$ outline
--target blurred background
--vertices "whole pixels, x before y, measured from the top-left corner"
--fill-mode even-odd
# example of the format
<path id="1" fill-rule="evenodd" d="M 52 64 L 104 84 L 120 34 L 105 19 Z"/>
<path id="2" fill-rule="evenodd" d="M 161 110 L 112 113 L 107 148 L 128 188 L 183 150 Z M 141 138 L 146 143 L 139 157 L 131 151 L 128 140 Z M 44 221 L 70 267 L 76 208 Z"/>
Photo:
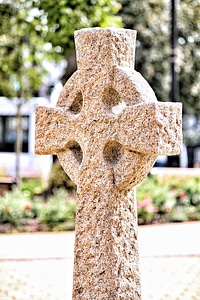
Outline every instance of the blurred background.
<path id="1" fill-rule="evenodd" d="M 18 181 L 21 176 L 35 176 L 41 175 L 47 179 L 52 163 L 55 159 L 50 156 L 37 157 L 34 153 L 34 113 L 36 105 L 55 104 L 64 84 L 76 69 L 76 65 L 74 45 L 74 31 L 84 27 L 122 27 L 137 30 L 136 68 L 151 85 L 159 101 L 179 101 L 183 103 L 183 123 L 184 143 L 182 156 L 168 157 L 162 157 L 158 159 L 157 166 L 198 168 L 200 164 L 200 43 L 200 0 L 154 0 L 142 2 L 138 0 L 104 0 L 100 1 L 92 0 L 62 0 L 55 4 L 53 0 L 0 0 L 0 7 L 0 114 L 0 171 L 2 175 L 12 176 Z"/>
<path id="2" fill-rule="evenodd" d="M 144 299 L 168 300 L 183 299 L 200 299 L 199 271 L 199 222 L 166 225 L 162 223 L 200 221 L 200 0 L 41 0 L 0 0 L 0 232 L 1 236 L 0 259 L 0 299 L 43 299 L 54 300 L 71 299 L 66 289 L 71 289 L 73 261 L 73 246 L 74 234 L 60 235 L 59 231 L 75 230 L 76 206 L 76 187 L 63 170 L 55 156 L 47 155 L 38 156 L 34 154 L 35 126 L 35 106 L 40 105 L 55 105 L 65 82 L 76 70 L 76 63 L 74 45 L 74 31 L 86 27 L 117 27 L 137 30 L 135 69 L 142 74 L 154 90 L 159 101 L 183 102 L 183 150 L 181 156 L 159 157 L 150 173 L 137 188 L 137 208 L 139 225 L 153 224 L 157 226 L 139 226 L 140 233 L 143 291 Z M 42 234 L 15 234 L 22 233 L 44 232 Z M 45 235 L 49 231 L 57 233 Z"/>
<path id="3" fill-rule="evenodd" d="M 200 31 L 200 0 L 152 0 L 148 1 L 130 0 L 61 0 L 56 3 L 52 0 L 0 0 L 0 132 L 0 177 L 12 177 L 17 183 L 23 176 L 34 177 L 41 176 L 47 181 L 55 157 L 49 156 L 38 156 L 34 154 L 34 113 L 36 105 L 54 105 L 64 84 L 76 69 L 74 42 L 74 31 L 84 27 L 122 27 L 137 30 L 136 57 L 135 69 L 141 73 L 154 90 L 159 101 L 183 102 L 183 126 L 184 142 L 182 155 L 171 157 L 162 157 L 157 161 L 156 166 L 193 168 L 200 167 Z"/>
<path id="4" fill-rule="evenodd" d="M 46 155 L 39 156 L 34 154 L 35 109 L 36 105 L 55 105 L 63 86 L 68 79 L 76 70 L 76 62 L 74 46 L 74 31 L 86 27 L 119 27 L 137 30 L 136 53 L 136 60 L 135 69 L 142 74 L 154 90 L 159 101 L 183 102 L 183 150 L 181 155 L 168 157 L 158 157 L 151 174 L 160 174 L 158 170 L 165 168 L 165 190 L 163 186 L 163 177 L 149 178 L 138 190 L 138 203 L 139 223 L 143 224 L 153 222 L 199 220 L 200 216 L 199 174 L 200 160 L 200 8 L 200 0 L 152 0 L 148 1 L 132 0 L 61 0 L 56 3 L 52 0 L 0 0 L 0 159 L 0 194 L 4 197 L 0 204 L 0 223 L 4 226 L 2 230 L 12 231 L 12 226 L 5 230 L 4 224 L 21 223 L 34 219 L 42 223 L 52 222 L 52 216 L 55 216 L 55 205 L 59 222 L 65 220 L 66 215 L 59 215 L 61 210 L 66 214 L 66 203 L 59 203 L 61 190 L 55 193 L 55 189 L 63 188 L 73 194 L 76 188 L 64 171 L 57 160 L 56 156 Z M 42 197 L 43 202 L 54 196 L 49 209 L 39 201 L 32 202 L 34 196 Z M 70 208 L 70 218 L 74 221 L 70 228 L 74 228 L 75 209 L 73 204 Z M 186 185 L 180 178 L 180 174 L 190 177 Z M 166 176 L 173 176 L 178 174 L 179 179 L 170 178 L 166 180 Z M 16 207 L 20 208 L 19 201 L 22 201 L 20 210 L 16 214 Z M 12 209 L 8 210 L 9 202 Z M 18 186 L 19 190 L 12 188 Z M 169 175 L 166 170 L 171 170 Z"/>

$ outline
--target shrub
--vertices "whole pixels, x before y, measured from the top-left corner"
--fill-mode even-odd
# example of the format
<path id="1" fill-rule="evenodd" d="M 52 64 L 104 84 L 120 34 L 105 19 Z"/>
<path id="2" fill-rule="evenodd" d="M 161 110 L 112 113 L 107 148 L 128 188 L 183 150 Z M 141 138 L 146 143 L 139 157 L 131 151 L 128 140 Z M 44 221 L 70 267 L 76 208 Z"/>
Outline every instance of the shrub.
<path id="1" fill-rule="evenodd" d="M 149 196 L 145 196 L 143 200 L 137 200 L 137 204 L 138 218 L 138 223 L 141 224 L 147 224 L 152 222 L 155 216 L 155 211 L 156 213 L 157 209 L 153 204 L 153 203 L 152 199 Z"/>
<path id="2" fill-rule="evenodd" d="M 28 194 L 26 190 L 21 191 L 20 188 L 15 187 L 12 192 L 8 192 L 0 198 L 0 232 L 4 232 L 16 230 L 20 232 L 23 231 L 32 231 L 31 227 L 34 223 L 34 231 L 38 231 L 43 230 L 50 231 L 54 230 L 54 227 L 61 223 L 65 223 L 65 228 L 70 229 L 74 229 L 75 224 L 76 204 L 75 199 L 70 198 L 69 194 L 63 189 L 55 190 L 55 195 L 50 198 L 48 202 L 45 203 L 41 198 L 37 198 L 32 202 L 29 192 Z M 42 226 L 45 224 L 45 227 Z M 31 221 L 35 220 L 35 222 Z"/>
<path id="3" fill-rule="evenodd" d="M 48 202 L 44 203 L 43 202 L 41 206 L 41 200 L 36 201 L 36 205 L 38 208 L 38 213 L 39 223 L 48 225 L 49 229 L 51 230 L 59 224 L 61 223 L 68 222 L 73 223 L 75 227 L 76 206 L 76 202 L 72 199 L 68 199 L 68 195 L 64 189 L 57 189 L 52 197 L 49 198 Z"/>
<path id="4" fill-rule="evenodd" d="M 42 192 L 45 188 L 43 180 L 39 177 L 35 177 L 37 178 L 22 178 L 22 180 L 19 189 L 28 196 L 32 197 L 34 195 Z"/>
<path id="5" fill-rule="evenodd" d="M 12 192 L 9 192 L 4 195 L 0 200 L 0 224 L 10 223 L 12 225 L 16 227 L 20 226 L 21 222 L 22 219 L 27 218 L 34 218 L 35 214 L 33 210 L 33 206 L 30 200 L 25 193 L 21 192 L 18 188 L 15 187 Z"/>
<path id="6" fill-rule="evenodd" d="M 68 190 L 70 191 L 74 191 L 76 190 L 76 186 L 71 180 L 65 172 L 60 164 L 58 160 L 56 160 L 56 161 L 52 166 L 51 171 L 49 176 L 48 185 L 50 187 L 57 188 L 64 187 Z"/>
<path id="7" fill-rule="evenodd" d="M 161 222 L 179 222 L 193 220 L 200 220 L 200 177 L 195 177 L 181 178 L 177 176 L 164 177 L 160 177 L 152 175 L 143 180 L 143 182 L 138 185 L 137 190 L 138 220 L 139 224 L 143 224 Z M 151 208 L 149 213 L 149 205 L 145 199 L 152 199 Z"/>

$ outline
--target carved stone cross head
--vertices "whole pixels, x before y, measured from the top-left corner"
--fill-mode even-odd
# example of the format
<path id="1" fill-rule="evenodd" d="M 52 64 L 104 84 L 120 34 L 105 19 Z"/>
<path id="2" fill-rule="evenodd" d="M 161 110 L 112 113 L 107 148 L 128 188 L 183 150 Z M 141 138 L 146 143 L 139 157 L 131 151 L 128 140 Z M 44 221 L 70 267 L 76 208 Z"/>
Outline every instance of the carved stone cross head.
<path id="1" fill-rule="evenodd" d="M 181 104 L 163 103 L 158 102 L 152 89 L 139 73 L 134 70 L 134 47 L 136 32 L 131 30 L 93 28 L 95 29 L 83 29 L 75 32 L 76 50 L 78 69 L 65 85 L 55 108 L 37 107 L 36 114 L 36 154 L 57 154 L 62 165 L 67 173 L 78 186 L 82 184 L 82 176 L 87 177 L 87 172 L 93 172 L 93 178 L 97 170 L 104 169 L 103 173 L 112 170 L 113 182 L 122 189 L 130 184 L 135 185 L 143 179 L 149 171 L 158 155 L 174 155 L 180 153 L 181 141 L 181 121 L 180 116 Z"/>
<path id="2" fill-rule="evenodd" d="M 78 69 L 66 83 L 55 107 L 36 107 L 36 144 L 35 148 L 37 154 L 57 154 L 61 164 L 66 172 L 77 185 L 78 197 L 76 228 L 74 283 L 73 299 L 140 299 L 140 292 L 137 247 L 137 231 L 136 212 L 133 199 L 128 194 L 132 187 L 137 185 L 147 174 L 153 165 L 158 155 L 174 155 L 180 153 L 182 139 L 181 122 L 181 104 L 157 102 L 154 92 L 142 76 L 134 70 L 134 59 L 136 31 L 110 28 L 106 29 L 94 28 L 75 31 L 75 38 L 77 62 Z"/>

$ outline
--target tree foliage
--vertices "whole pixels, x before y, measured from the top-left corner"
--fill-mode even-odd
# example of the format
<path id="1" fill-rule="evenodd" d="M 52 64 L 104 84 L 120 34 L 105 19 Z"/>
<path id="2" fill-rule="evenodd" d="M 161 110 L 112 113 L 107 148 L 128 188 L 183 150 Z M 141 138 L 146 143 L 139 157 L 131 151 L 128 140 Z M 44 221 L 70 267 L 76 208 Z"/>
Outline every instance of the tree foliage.
<path id="1" fill-rule="evenodd" d="M 186 112 L 196 113 L 200 117 L 200 0 L 185 0 L 184 1 L 180 1 L 180 5 L 178 7 L 178 62 L 179 82 L 180 100 L 185 104 L 184 108 Z"/>
<path id="2" fill-rule="evenodd" d="M 138 31 L 137 40 L 136 63 L 136 68 L 147 80 L 153 88 L 157 96 L 160 101 L 170 101 L 170 79 L 170 33 L 171 21 L 170 10 L 170 1 L 158 0 L 143 1 L 137 0 L 119 0 L 122 6 L 119 14 L 122 18 L 123 23 L 125 28 L 134 29 Z M 183 103 L 184 111 L 200 114 L 200 74 L 199 70 L 200 64 L 200 39 L 199 35 L 200 29 L 200 4 L 199 0 L 182 0 L 177 2 L 178 50 L 177 69 L 179 80 L 179 100 Z"/>
<path id="3" fill-rule="evenodd" d="M 167 10 L 166 3 L 161 0 L 141 1 L 137 0 L 133 1 L 129 0 L 120 0 L 122 7 L 119 13 L 121 17 L 125 28 L 137 30 L 136 70 L 143 74 L 143 75 L 153 88 L 159 100 L 168 101 L 169 83 L 169 78 L 167 77 L 168 67 L 169 46 L 167 41 L 168 31 L 168 15 L 162 13 Z"/>
<path id="4" fill-rule="evenodd" d="M 34 19 L 32 23 L 34 26 L 36 31 L 48 45 L 48 50 L 51 56 L 56 60 L 63 59 L 63 58 L 67 59 L 68 64 L 62 79 L 63 85 L 76 69 L 76 65 L 74 45 L 74 31 L 82 28 L 93 27 L 122 27 L 121 17 L 116 15 L 120 8 L 120 4 L 115 0 L 61 0 L 56 3 L 56 6 L 54 0 L 32 0 L 32 7 L 35 13 Z"/>
<path id="5" fill-rule="evenodd" d="M 39 40 L 31 29 L 27 20 L 27 12 L 18 0 L 4 1 L 0 3 L 0 12 L 1 16 L 0 23 L 0 53 L 1 57 L 0 66 L 0 95 L 8 97 L 22 97 L 26 99 L 34 94 L 41 85 L 41 77 L 42 71 L 41 58 L 37 59 L 37 56 L 39 52 Z"/>
<path id="6" fill-rule="evenodd" d="M 61 54 L 62 58 L 67 53 L 74 51 L 74 31 L 82 28 L 91 27 L 104 27 L 113 26 L 117 27 L 122 26 L 121 19 L 119 16 L 115 16 L 120 8 L 120 4 L 117 3 L 116 0 L 60 0 L 55 4 L 55 0 L 32 0 L 32 6 L 36 13 L 33 21 L 35 28 L 39 35 L 43 37 L 44 40 L 52 45 L 52 52 L 57 55 Z"/>
<path id="7" fill-rule="evenodd" d="M 42 80 L 42 76 L 45 71 L 43 62 L 48 59 L 53 60 L 66 59 L 67 53 L 74 52 L 74 31 L 84 27 L 93 27 L 122 26 L 121 19 L 119 16 L 113 16 L 118 12 L 120 5 L 114 0 L 61 0 L 55 3 L 55 0 L 5 0 L 0 3 L 0 11 L 1 15 L 0 24 L 0 53 L 1 57 L 0 66 L 0 95 L 11 97 L 23 97 L 27 98 L 35 93 L 41 85 Z"/>

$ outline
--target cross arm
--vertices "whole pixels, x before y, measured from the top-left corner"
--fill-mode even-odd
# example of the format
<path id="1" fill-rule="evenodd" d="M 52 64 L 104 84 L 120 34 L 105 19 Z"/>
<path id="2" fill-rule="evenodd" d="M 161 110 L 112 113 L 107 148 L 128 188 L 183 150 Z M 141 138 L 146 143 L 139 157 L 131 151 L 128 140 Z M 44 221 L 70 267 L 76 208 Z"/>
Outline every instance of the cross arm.
<path id="1" fill-rule="evenodd" d="M 182 124 L 181 119 L 182 105 L 179 103 L 150 102 L 146 103 L 141 103 L 125 109 L 117 121 L 119 124 L 117 135 L 119 142 L 128 148 L 131 148 L 135 151 L 146 154 L 150 153 L 158 155 L 175 155 L 180 154 L 182 143 Z"/>
<path id="2" fill-rule="evenodd" d="M 35 142 L 35 154 L 55 154 L 65 149 L 66 145 L 66 135 L 70 136 L 73 126 L 73 119 L 67 115 L 67 110 L 56 107 L 55 108 L 38 106 L 36 109 L 36 119 Z"/>

